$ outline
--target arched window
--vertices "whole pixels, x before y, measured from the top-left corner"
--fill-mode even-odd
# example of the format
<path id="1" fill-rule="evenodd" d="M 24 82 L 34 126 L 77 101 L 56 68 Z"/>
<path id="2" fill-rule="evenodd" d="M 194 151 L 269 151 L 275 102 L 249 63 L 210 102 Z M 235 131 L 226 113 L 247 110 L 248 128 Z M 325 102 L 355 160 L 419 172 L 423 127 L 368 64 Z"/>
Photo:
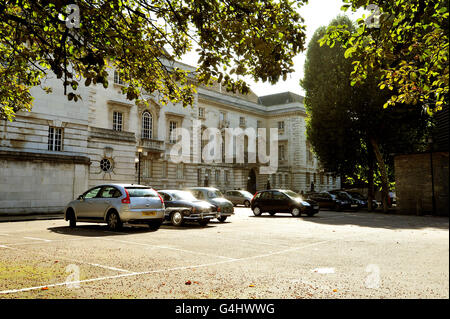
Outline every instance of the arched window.
<path id="1" fill-rule="evenodd" d="M 152 138 L 153 120 L 151 113 L 147 111 L 145 111 L 142 115 L 142 138 L 146 138 L 148 139 Z"/>

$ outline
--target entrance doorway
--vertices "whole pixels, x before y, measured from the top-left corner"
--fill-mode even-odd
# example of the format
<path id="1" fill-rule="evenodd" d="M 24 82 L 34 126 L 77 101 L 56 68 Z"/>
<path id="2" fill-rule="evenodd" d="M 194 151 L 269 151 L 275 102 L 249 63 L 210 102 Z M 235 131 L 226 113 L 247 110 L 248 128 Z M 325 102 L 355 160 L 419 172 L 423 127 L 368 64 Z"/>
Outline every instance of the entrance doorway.
<path id="1" fill-rule="evenodd" d="M 256 193 L 256 174 L 253 168 L 249 172 L 247 184 L 247 190 L 251 193 L 253 194 Z"/>

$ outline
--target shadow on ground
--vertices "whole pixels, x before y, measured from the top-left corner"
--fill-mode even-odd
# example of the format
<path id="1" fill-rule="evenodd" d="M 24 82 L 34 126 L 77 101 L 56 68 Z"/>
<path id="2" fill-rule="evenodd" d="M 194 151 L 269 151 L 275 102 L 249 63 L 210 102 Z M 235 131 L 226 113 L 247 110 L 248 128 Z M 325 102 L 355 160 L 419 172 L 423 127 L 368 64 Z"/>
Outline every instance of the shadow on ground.
<path id="1" fill-rule="evenodd" d="M 149 229 L 147 225 L 132 225 L 126 224 L 118 231 L 112 231 L 108 229 L 108 226 L 101 224 L 88 224 L 84 225 L 78 225 L 74 228 L 67 226 L 63 226 L 46 228 L 50 231 L 60 234 L 70 235 L 77 236 L 94 237 L 113 236 L 120 236 L 154 232 L 154 230 Z M 169 223 L 164 223 L 159 229 L 177 230 L 200 229 L 214 227 L 216 227 L 211 225 L 202 226 L 197 223 L 186 223 L 180 227 L 176 227 Z"/>
<path id="2" fill-rule="evenodd" d="M 297 217 L 302 219 L 306 222 L 331 225 L 352 225 L 361 227 L 395 229 L 415 229 L 432 228 L 445 230 L 449 229 L 449 217 L 402 215 L 398 215 L 393 213 L 371 212 L 364 211 L 350 212 L 342 212 L 326 211 L 324 210 L 312 217 L 308 217 L 304 215 Z M 255 218 L 260 219 L 297 218 L 289 214 L 278 214 L 271 216 L 267 214 L 264 214 L 260 216 L 250 216 L 251 219 Z"/>

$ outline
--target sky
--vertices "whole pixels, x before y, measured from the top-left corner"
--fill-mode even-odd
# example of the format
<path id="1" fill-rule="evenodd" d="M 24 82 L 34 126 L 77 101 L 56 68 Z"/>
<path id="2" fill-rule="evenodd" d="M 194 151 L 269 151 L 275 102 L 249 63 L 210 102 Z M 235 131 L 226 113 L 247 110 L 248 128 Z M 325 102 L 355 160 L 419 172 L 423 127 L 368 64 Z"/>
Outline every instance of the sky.
<path id="1" fill-rule="evenodd" d="M 304 18 L 306 27 L 306 49 L 309 41 L 317 28 L 328 25 L 338 14 L 347 14 L 353 21 L 362 16 L 363 12 L 361 10 L 354 13 L 349 10 L 345 13 L 339 9 L 343 4 L 342 0 L 309 0 L 308 4 L 298 9 L 300 14 Z M 257 95 L 260 96 L 288 91 L 298 94 L 304 95 L 304 91 L 299 84 L 300 80 L 303 76 L 304 64 L 306 56 L 306 50 L 294 58 L 294 67 L 295 71 L 288 76 L 286 81 L 280 80 L 277 84 L 273 85 L 261 82 L 254 82 L 251 78 L 247 77 L 242 78 L 250 85 L 251 90 Z M 193 52 L 183 57 L 182 62 L 196 67 L 197 55 Z"/>

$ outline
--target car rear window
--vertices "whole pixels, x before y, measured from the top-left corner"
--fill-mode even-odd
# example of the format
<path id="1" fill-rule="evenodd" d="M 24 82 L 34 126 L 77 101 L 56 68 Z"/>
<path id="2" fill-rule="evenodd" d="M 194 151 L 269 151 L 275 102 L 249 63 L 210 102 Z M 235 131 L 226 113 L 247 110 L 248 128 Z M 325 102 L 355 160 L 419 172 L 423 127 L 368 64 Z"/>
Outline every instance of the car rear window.
<path id="1" fill-rule="evenodd" d="M 128 187 L 124 188 L 128 191 L 130 197 L 158 197 L 158 195 L 156 191 L 150 188 L 136 187 Z"/>

